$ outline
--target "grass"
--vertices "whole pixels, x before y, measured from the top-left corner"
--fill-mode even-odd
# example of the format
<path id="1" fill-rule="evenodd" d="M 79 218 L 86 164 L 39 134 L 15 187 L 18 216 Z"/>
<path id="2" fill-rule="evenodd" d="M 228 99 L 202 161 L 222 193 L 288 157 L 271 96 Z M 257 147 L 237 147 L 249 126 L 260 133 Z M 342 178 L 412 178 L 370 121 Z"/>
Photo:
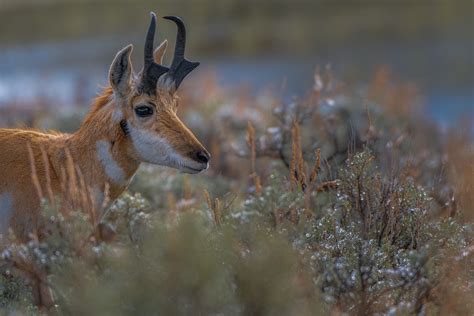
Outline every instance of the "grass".
<path id="1" fill-rule="evenodd" d="M 80 211 L 63 216 L 46 204 L 44 209 L 52 228 L 49 238 L 24 245 L 14 243 L 3 251 L 0 293 L 0 310 L 9 313 L 41 313 L 32 304 L 26 273 L 45 276 L 56 298 L 56 305 L 50 313 L 69 314 L 261 315 L 368 314 L 467 314 L 473 310 L 474 270 L 472 179 L 473 144 L 467 133 L 460 131 L 443 133 L 420 116 L 416 94 L 377 75 L 367 89 L 359 91 L 338 82 L 329 71 L 315 75 L 314 88 L 303 98 L 287 103 L 279 100 L 276 93 L 264 93 L 254 96 L 224 90 L 207 77 L 183 92 L 180 113 L 212 152 L 211 169 L 203 175 L 189 176 L 155 166 L 142 166 L 128 191 L 114 203 L 101 225 L 118 233 L 109 240 L 106 235 L 97 235 L 90 216 Z M 70 118 L 51 120 L 53 111 L 30 123 L 63 126 Z"/>

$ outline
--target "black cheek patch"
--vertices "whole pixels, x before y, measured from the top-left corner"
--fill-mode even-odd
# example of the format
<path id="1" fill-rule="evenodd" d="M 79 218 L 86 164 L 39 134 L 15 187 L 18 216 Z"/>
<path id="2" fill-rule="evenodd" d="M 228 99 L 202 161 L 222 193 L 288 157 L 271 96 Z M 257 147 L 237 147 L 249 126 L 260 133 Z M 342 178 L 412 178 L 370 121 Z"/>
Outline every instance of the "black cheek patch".
<path id="1" fill-rule="evenodd" d="M 128 136 L 129 134 L 129 128 L 126 120 L 124 119 L 120 121 L 120 126 L 125 136 Z"/>

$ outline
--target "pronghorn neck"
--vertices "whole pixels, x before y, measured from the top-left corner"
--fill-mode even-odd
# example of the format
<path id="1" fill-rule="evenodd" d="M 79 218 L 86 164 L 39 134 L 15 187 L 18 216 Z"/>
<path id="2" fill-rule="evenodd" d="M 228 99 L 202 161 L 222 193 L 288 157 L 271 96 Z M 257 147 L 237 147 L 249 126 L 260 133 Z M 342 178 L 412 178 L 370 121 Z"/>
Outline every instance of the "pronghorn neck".
<path id="1" fill-rule="evenodd" d="M 134 156 L 132 149 L 131 141 L 126 133 L 126 128 L 121 110 L 114 99 L 111 89 L 106 89 L 103 95 L 97 98 L 91 111 L 87 116 L 78 131 L 71 136 L 66 142 L 66 146 L 70 153 L 74 163 L 80 167 L 85 179 L 94 190 L 98 190 L 102 193 L 107 185 L 110 191 L 110 199 L 114 199 L 126 188 L 137 169 L 140 163 Z"/>

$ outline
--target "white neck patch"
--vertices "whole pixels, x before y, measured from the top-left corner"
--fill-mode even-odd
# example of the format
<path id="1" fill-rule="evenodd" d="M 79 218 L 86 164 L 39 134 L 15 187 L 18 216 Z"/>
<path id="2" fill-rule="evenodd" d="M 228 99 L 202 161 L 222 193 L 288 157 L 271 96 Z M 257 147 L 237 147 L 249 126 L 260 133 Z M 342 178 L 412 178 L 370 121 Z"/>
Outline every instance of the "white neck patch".
<path id="1" fill-rule="evenodd" d="M 123 170 L 119 165 L 114 159 L 111 152 L 111 144 L 105 140 L 101 140 L 96 143 L 97 156 L 102 165 L 107 176 L 113 183 L 120 185 L 124 185 L 127 179 Z"/>
<path id="2" fill-rule="evenodd" d="M 142 160 L 149 163 L 172 167 L 179 167 L 184 165 L 184 160 L 171 146 L 166 140 L 150 132 L 133 128 L 133 126 L 129 125 L 130 135 L 136 151 Z"/>
<path id="3" fill-rule="evenodd" d="M 8 193 L 3 193 L 1 194 L 0 195 L 0 234 L 5 235 L 8 231 L 8 230 L 10 223 L 12 212 L 13 201 L 12 194 Z"/>

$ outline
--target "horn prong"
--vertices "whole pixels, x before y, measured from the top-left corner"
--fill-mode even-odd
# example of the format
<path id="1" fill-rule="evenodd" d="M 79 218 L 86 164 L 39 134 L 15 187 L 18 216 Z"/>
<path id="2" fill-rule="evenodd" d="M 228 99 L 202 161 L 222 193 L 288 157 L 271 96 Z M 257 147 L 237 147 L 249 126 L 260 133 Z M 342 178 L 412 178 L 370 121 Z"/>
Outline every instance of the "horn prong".
<path id="1" fill-rule="evenodd" d="M 187 61 L 184 56 L 185 52 L 186 40 L 186 30 L 185 25 L 183 21 L 180 17 L 176 16 L 165 16 L 163 18 L 174 22 L 177 26 L 177 33 L 174 54 L 172 63 L 170 67 L 169 74 L 172 78 L 175 84 L 175 87 L 178 88 L 184 78 L 194 69 L 199 65 L 199 63 Z"/>

